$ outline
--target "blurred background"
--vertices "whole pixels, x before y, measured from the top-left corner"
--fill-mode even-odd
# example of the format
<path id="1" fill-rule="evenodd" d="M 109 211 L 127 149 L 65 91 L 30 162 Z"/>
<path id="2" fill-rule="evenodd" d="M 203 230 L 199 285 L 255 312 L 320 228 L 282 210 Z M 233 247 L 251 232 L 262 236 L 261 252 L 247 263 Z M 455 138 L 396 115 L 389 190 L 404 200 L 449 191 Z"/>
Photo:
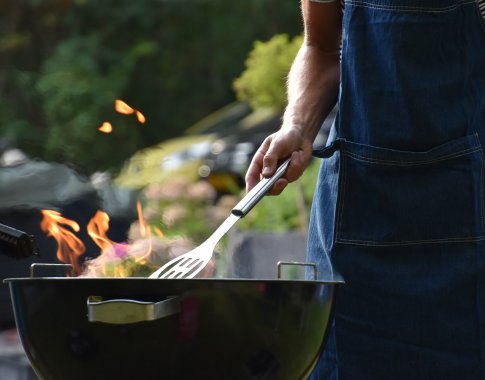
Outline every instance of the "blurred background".
<path id="1" fill-rule="evenodd" d="M 220 0 L 148 0 L 133 2 L 126 1 L 52 0 L 3 0 L 0 4 L 1 23 L 0 28 L 0 121 L 2 137 L 10 139 L 30 157 L 73 164 L 88 174 L 102 170 L 118 172 L 126 159 L 140 149 L 181 134 L 200 119 L 235 100 L 234 81 L 245 71 L 245 62 L 256 41 L 267 41 L 281 32 L 291 38 L 301 32 L 300 8 L 294 1 L 254 0 L 231 2 Z M 147 120 L 146 125 L 139 126 L 135 117 L 127 117 L 115 112 L 113 105 L 114 99 L 121 99 L 144 114 Z M 270 81 L 281 75 L 278 61 L 268 57 L 268 63 L 259 75 Z M 102 136 L 97 129 L 105 121 L 111 122 L 114 131 L 108 136 Z M 237 91 L 243 93 L 251 91 L 248 77 Z M 272 94 L 275 83 L 266 91 L 276 98 L 285 94 Z"/>
<path id="2" fill-rule="evenodd" d="M 279 128 L 285 101 L 285 81 L 292 61 L 302 41 L 302 26 L 299 4 L 292 0 L 145 0 L 141 1 L 47 0 L 1 0 L 0 5 L 0 224 L 28 236 L 32 243 L 28 252 L 17 253 L 10 242 L 0 241 L 0 281 L 9 277 L 28 277 L 31 263 L 54 263 L 78 261 L 97 276 L 144 276 L 161 262 L 119 259 L 119 252 L 146 252 L 147 245 L 162 262 L 188 250 L 206 239 L 229 214 L 232 208 L 244 194 L 244 175 L 252 156 L 265 137 Z M 318 164 L 314 162 L 300 180 L 287 188 L 282 196 L 264 198 L 228 235 L 218 246 L 216 259 L 207 275 L 219 277 L 274 277 L 276 262 L 281 259 L 304 259 L 306 229 Z M 13 329 L 15 325 L 7 287 L 3 282 L 0 287 L 0 336 L 0 378 L 30 378 L 31 372 L 21 376 L 20 370 L 30 371 Z M 95 240 L 86 228 L 101 210 L 109 222 L 103 239 L 120 248 L 116 261 L 96 263 L 106 247 Z M 82 247 L 77 256 L 66 259 L 60 249 L 61 245 Z M 315 144 L 323 145 L 335 113 L 327 119 Z M 46 227 L 44 210 L 54 211 L 59 217 Z M 64 244 L 51 227 L 72 238 L 74 243 Z"/>
<path id="3" fill-rule="evenodd" d="M 33 239 L 40 257 L 16 257 L 10 245 L 0 243 L 0 281 L 8 277 L 26 277 L 31 262 L 60 263 L 59 240 L 42 226 L 43 210 L 53 210 L 81 227 L 76 232 L 67 224 L 59 224 L 79 241 L 85 250 L 76 260 L 87 263 L 103 254 L 103 247 L 94 242 L 86 227 L 99 210 L 109 215 L 109 230 L 105 231 L 110 241 L 140 247 L 148 245 L 165 260 L 202 242 L 218 227 L 244 193 L 244 175 L 252 156 L 265 137 L 278 129 L 285 102 L 285 81 L 292 61 L 302 41 L 302 25 L 299 4 L 292 0 L 145 0 L 141 1 L 47 0 L 1 0 L 0 5 L 0 224 L 24 232 Z M 266 198 L 244 218 L 222 243 L 211 275 L 219 277 L 273 276 L 277 259 L 304 259 L 305 234 L 318 165 L 315 161 L 300 180 L 287 188 L 282 196 Z M 0 283 L 0 329 L 14 326 L 7 286 Z M 103 272 L 96 275 L 146 275 L 153 267 L 135 267 L 122 262 L 119 270 Z M 315 145 L 324 145 L 335 112 L 324 123 Z"/>

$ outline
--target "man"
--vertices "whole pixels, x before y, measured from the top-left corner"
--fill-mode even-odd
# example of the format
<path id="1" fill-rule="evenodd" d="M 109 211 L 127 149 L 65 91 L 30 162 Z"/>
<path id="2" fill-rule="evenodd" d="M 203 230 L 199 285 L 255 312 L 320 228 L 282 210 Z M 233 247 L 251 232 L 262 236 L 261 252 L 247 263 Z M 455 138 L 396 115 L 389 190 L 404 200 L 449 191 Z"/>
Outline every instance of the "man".
<path id="1" fill-rule="evenodd" d="M 308 239 L 308 258 L 319 265 L 321 274 L 334 267 L 346 281 L 337 298 L 333 331 L 312 379 L 398 380 L 403 379 L 485 379 L 485 291 L 484 162 L 481 144 L 485 139 L 485 1 L 478 0 L 346 0 L 343 13 L 339 1 L 301 0 L 305 39 L 290 71 L 288 83 L 288 103 L 280 130 L 266 139 L 255 155 L 246 175 L 248 191 L 263 176 L 272 175 L 280 159 L 291 156 L 291 164 L 285 176 L 274 185 L 271 193 L 276 195 L 302 174 L 312 156 L 312 142 L 322 122 L 338 100 L 339 113 L 326 147 L 313 153 L 323 159 L 314 199 Z"/>

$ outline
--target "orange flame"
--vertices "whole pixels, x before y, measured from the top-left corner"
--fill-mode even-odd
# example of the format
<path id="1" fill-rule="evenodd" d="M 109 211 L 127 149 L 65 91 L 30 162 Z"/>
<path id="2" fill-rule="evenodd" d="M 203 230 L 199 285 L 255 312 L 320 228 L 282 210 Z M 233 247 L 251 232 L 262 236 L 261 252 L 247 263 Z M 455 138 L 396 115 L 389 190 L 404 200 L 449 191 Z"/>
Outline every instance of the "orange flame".
<path id="1" fill-rule="evenodd" d="M 140 232 L 140 233 L 142 237 L 146 237 L 147 232 L 146 231 L 146 224 L 143 216 L 141 202 L 139 201 L 138 200 L 136 205 L 138 217 Z"/>
<path id="2" fill-rule="evenodd" d="M 147 121 L 144 115 L 139 111 L 131 107 L 126 103 L 122 100 L 116 99 L 115 102 L 115 110 L 120 113 L 123 114 L 127 115 L 131 114 L 135 114 L 139 122 L 143 124 Z"/>
<path id="3" fill-rule="evenodd" d="M 101 250 L 101 257 L 106 258 L 106 262 L 112 261 L 122 261 L 126 254 L 131 255 L 137 263 L 144 264 L 152 251 L 151 230 L 143 218 L 141 202 L 137 201 L 137 207 L 140 235 L 147 240 L 148 246 L 145 252 L 134 254 L 129 252 L 130 248 L 127 244 L 114 242 L 107 236 L 110 218 L 104 211 L 98 210 L 91 220 L 87 223 L 87 231 L 90 237 Z M 85 247 L 82 241 L 73 234 L 81 231 L 78 223 L 62 216 L 59 212 L 51 210 L 42 210 L 43 218 L 41 222 L 41 229 L 56 240 L 58 245 L 57 258 L 62 262 L 71 264 L 73 267 L 72 275 L 76 276 L 81 274 L 81 268 L 79 262 L 79 258 L 85 253 Z M 115 265 L 113 275 L 116 277 L 125 277 L 128 275 L 122 265 Z M 158 228 L 156 232 L 159 236 L 163 236 L 162 232 Z M 69 231 L 66 227 L 70 227 L 74 232 Z M 102 268 L 106 276 L 106 268 Z"/>
<path id="4" fill-rule="evenodd" d="M 109 229 L 109 222 L 110 220 L 108 214 L 102 211 L 98 210 L 94 216 L 88 223 L 87 230 L 89 235 L 102 251 L 104 253 L 113 252 L 115 242 L 111 241 L 107 236 L 107 232 Z"/>
<path id="5" fill-rule="evenodd" d="M 40 227 L 47 235 L 52 237 L 56 240 L 58 247 L 56 254 L 57 258 L 62 262 L 71 264 L 73 268 L 72 273 L 77 276 L 80 272 L 80 267 L 77 259 L 85 252 L 85 247 L 81 240 L 75 236 L 75 234 L 64 227 L 62 225 L 69 227 L 76 232 L 79 232 L 80 228 L 76 222 L 62 216 L 59 212 L 51 210 L 41 210 L 43 217 Z"/>
<path id="6" fill-rule="evenodd" d="M 150 254 L 152 250 L 151 233 L 149 226 L 148 227 L 146 223 L 143 216 L 141 203 L 138 199 L 137 204 L 137 211 L 139 223 L 140 232 L 141 236 L 148 239 L 148 248 L 146 253 L 136 259 L 136 262 L 144 262 L 145 260 Z"/>
<path id="7" fill-rule="evenodd" d="M 104 133 L 111 133 L 113 129 L 112 124 L 108 122 L 104 122 L 98 129 L 100 131 Z"/>
<path id="8" fill-rule="evenodd" d="M 143 124 L 146 122 L 146 118 L 145 117 L 141 112 L 137 111 L 135 111 L 138 121 Z"/>
<path id="9" fill-rule="evenodd" d="M 135 110 L 122 100 L 116 99 L 115 102 L 115 109 L 118 113 L 129 115 L 127 114 L 132 114 L 136 111 Z"/>
<path id="10" fill-rule="evenodd" d="M 107 213 L 103 212 L 105 211 L 98 210 L 94 216 L 88 223 L 87 228 L 88 233 L 97 246 L 101 248 L 101 255 L 108 256 L 115 258 L 117 253 L 116 248 L 116 243 L 108 238 L 107 233 L 109 229 L 109 223 L 110 219 Z M 120 266 L 115 266 L 113 275 L 116 277 L 125 277 L 125 274 Z M 103 268 L 104 275 L 106 275 L 106 268 Z"/>
<path id="11" fill-rule="evenodd" d="M 164 233 L 157 227 L 155 227 L 153 228 L 155 233 L 158 237 L 162 238 L 164 237 Z"/>

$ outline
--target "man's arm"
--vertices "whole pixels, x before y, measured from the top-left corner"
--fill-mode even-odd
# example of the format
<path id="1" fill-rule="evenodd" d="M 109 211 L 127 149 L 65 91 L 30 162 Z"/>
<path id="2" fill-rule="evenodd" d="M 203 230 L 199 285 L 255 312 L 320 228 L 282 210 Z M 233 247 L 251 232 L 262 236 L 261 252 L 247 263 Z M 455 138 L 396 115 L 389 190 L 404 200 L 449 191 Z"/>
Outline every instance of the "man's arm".
<path id="1" fill-rule="evenodd" d="M 270 194 L 279 194 L 287 184 L 299 178 L 310 161 L 313 142 L 323 122 L 334 106 L 338 95 L 339 80 L 341 27 L 342 11 L 339 1 L 323 1 L 302 0 L 301 4 L 304 23 L 304 41 L 292 65 L 288 78 L 288 86 L 287 91 L 288 103 L 284 113 L 281 129 L 267 138 L 256 152 L 246 175 L 246 185 L 248 192 L 259 180 L 261 175 L 268 177 L 275 171 L 278 161 L 291 155 L 291 164 L 284 178 L 278 180 Z"/>

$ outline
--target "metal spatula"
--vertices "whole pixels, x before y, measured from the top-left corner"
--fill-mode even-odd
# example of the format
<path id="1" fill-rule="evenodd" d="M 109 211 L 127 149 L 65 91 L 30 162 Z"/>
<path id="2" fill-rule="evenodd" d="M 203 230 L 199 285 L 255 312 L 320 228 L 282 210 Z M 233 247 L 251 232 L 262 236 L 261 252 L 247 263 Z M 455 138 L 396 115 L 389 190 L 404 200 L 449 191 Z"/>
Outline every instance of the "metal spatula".
<path id="1" fill-rule="evenodd" d="M 218 242 L 240 218 L 246 215 L 262 198 L 265 194 L 286 171 L 290 163 L 290 159 L 287 160 L 281 164 L 273 175 L 268 178 L 264 178 L 250 191 L 246 195 L 232 210 L 230 215 L 205 242 L 194 249 L 170 261 L 151 274 L 148 278 L 192 278 L 198 274 L 208 263 L 212 257 L 213 252 Z"/>

